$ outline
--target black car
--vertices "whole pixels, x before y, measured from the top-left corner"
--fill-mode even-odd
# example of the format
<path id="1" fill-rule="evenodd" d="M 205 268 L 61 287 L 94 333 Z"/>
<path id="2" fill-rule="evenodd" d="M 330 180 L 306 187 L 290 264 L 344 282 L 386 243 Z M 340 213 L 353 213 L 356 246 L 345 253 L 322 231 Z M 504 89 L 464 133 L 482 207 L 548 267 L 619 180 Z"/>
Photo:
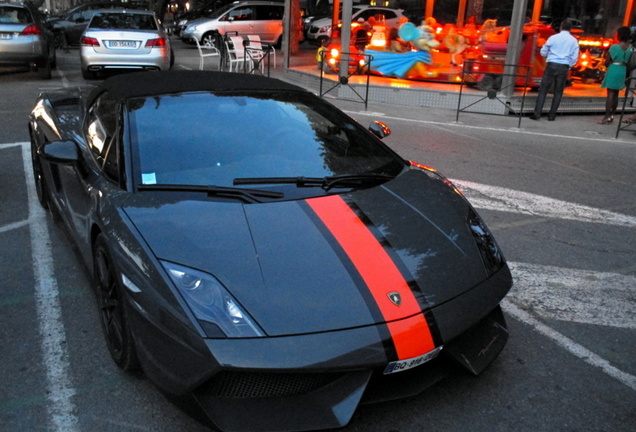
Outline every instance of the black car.
<path id="1" fill-rule="evenodd" d="M 106 340 L 115 363 L 127 370 L 140 366 L 147 376 L 169 394 L 192 394 L 219 429 L 237 431 L 308 430 L 341 427 L 349 422 L 359 403 L 383 401 L 418 394 L 455 368 L 478 374 L 494 360 L 507 342 L 507 329 L 499 303 L 512 285 L 511 273 L 496 242 L 475 210 L 448 180 L 432 168 L 402 159 L 379 139 L 390 132 L 386 125 L 374 122 L 368 130 L 323 99 L 294 85 L 258 75 L 200 71 L 165 71 L 117 75 L 106 80 L 86 96 L 76 89 L 42 93 L 29 119 L 34 175 L 40 203 L 59 214 L 91 272 Z"/>
<path id="2" fill-rule="evenodd" d="M 29 2 L 6 2 L 0 1 L 0 67 L 9 66 L 24 66 L 37 71 L 42 79 L 51 79 L 51 69 L 56 68 L 56 55 L 53 34 L 39 11 Z"/>
<path id="3" fill-rule="evenodd" d="M 69 46 L 79 46 L 81 37 L 83 33 L 95 12 L 101 9 L 108 9 L 125 8 L 144 9 L 148 6 L 146 2 L 134 2 L 100 1 L 98 2 L 90 2 L 81 4 L 48 19 L 55 35 L 56 47 L 61 48 Z"/>

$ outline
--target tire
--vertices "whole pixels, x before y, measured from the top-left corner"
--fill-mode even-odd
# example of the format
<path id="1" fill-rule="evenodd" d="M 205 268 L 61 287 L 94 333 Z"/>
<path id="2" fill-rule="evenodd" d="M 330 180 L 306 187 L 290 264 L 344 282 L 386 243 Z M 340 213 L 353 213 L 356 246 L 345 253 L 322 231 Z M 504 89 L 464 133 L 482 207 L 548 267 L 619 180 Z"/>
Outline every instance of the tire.
<path id="1" fill-rule="evenodd" d="M 45 179 L 44 178 L 41 163 L 37 155 L 37 150 L 34 141 L 33 137 L 31 137 L 31 152 L 32 166 L 35 185 L 38 200 L 41 206 L 45 209 L 49 209 L 49 197 Z"/>
<path id="2" fill-rule="evenodd" d="M 124 290 L 119 280 L 118 274 L 109 249 L 104 236 L 100 234 L 96 240 L 93 251 L 93 277 L 101 324 L 109 351 L 114 362 L 123 370 L 130 371 L 139 369 L 139 361 L 135 349 L 133 337 L 129 325 L 127 305 Z"/>
<path id="3" fill-rule="evenodd" d="M 89 71 L 85 69 L 81 69 L 81 73 L 83 78 L 86 80 L 92 80 L 96 79 L 96 73 L 94 72 Z"/>
<path id="4" fill-rule="evenodd" d="M 52 76 L 51 71 L 51 60 L 48 55 L 48 52 L 47 55 L 45 59 L 38 65 L 38 74 L 40 78 L 46 80 L 50 80 Z"/>
<path id="5" fill-rule="evenodd" d="M 323 46 L 324 44 L 329 42 L 329 37 L 325 36 L 321 36 L 317 38 L 316 41 L 319 46 Z"/>
<path id="6" fill-rule="evenodd" d="M 174 65 L 175 59 L 175 57 L 173 49 L 171 47 L 170 52 L 170 58 L 169 69 L 172 69 Z"/>
<path id="7" fill-rule="evenodd" d="M 480 90 L 484 91 L 495 90 L 499 90 L 501 83 L 501 78 L 497 75 L 487 74 L 478 82 L 477 86 Z"/>
<path id="8" fill-rule="evenodd" d="M 65 49 L 69 46 L 68 45 L 66 38 L 66 34 L 63 32 L 56 32 L 54 36 L 54 41 L 56 50 L 57 49 Z"/>
<path id="9" fill-rule="evenodd" d="M 220 38 L 218 33 L 216 32 L 209 32 L 204 34 L 200 42 L 201 45 L 205 47 L 214 47 L 218 48 L 220 44 Z"/>
<path id="10" fill-rule="evenodd" d="M 51 69 L 56 69 L 57 67 L 57 60 L 56 51 L 57 50 L 53 49 L 52 52 L 53 53 L 50 60 L 50 65 Z"/>

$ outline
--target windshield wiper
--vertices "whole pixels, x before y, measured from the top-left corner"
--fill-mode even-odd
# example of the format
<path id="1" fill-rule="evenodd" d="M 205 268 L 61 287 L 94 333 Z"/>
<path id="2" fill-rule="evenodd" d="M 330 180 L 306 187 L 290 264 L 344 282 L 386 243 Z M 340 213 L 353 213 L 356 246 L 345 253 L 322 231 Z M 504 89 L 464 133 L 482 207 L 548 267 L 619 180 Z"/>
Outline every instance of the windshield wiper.
<path id="1" fill-rule="evenodd" d="M 332 176 L 320 177 L 266 177 L 244 178 L 236 178 L 233 182 L 234 185 L 260 184 L 294 184 L 298 187 L 320 187 L 326 191 L 334 187 L 368 187 L 379 184 L 394 178 L 394 176 L 378 173 L 365 173 L 361 174 L 353 174 Z"/>
<path id="2" fill-rule="evenodd" d="M 146 185 L 139 185 L 136 189 L 141 190 L 168 191 L 203 192 L 210 196 L 237 199 L 249 203 L 263 202 L 258 198 L 266 198 L 279 199 L 284 197 L 284 194 L 280 192 L 255 189 L 238 188 L 210 185 L 190 185 L 168 184 L 148 184 Z"/>

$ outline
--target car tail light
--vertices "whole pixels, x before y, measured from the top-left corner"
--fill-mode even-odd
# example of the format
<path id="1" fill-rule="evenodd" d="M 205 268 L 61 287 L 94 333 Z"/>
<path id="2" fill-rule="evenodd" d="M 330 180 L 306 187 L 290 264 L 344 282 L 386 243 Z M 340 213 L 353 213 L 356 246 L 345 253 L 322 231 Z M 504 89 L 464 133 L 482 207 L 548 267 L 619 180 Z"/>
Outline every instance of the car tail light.
<path id="1" fill-rule="evenodd" d="M 81 45 L 88 46 L 98 46 L 100 45 L 98 40 L 95 38 L 83 36 L 80 41 Z"/>
<path id="2" fill-rule="evenodd" d="M 21 35 L 37 35 L 41 34 L 41 32 L 39 28 L 35 25 L 31 25 L 27 27 L 21 32 Z"/>
<path id="3" fill-rule="evenodd" d="M 158 38 L 156 39 L 151 39 L 146 42 L 145 47 L 149 48 L 154 47 L 164 47 L 168 44 L 164 38 Z"/>

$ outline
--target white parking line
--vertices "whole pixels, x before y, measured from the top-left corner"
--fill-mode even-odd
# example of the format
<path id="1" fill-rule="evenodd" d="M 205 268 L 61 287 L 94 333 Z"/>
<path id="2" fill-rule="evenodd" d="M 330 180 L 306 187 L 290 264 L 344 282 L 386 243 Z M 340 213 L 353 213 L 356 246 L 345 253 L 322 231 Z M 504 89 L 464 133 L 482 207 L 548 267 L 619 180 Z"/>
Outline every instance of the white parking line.
<path id="1" fill-rule="evenodd" d="M 554 199 L 525 192 L 460 180 L 452 180 L 466 196 L 473 206 L 477 208 L 552 218 L 571 220 L 590 223 L 596 223 L 619 226 L 630 228 L 636 228 L 636 217 Z"/>
<path id="2" fill-rule="evenodd" d="M 603 372 L 636 391 L 636 377 L 620 370 L 613 366 L 606 360 L 591 351 L 537 320 L 527 312 L 523 310 L 506 298 L 503 300 L 502 305 L 505 312 L 528 325 L 538 332 L 552 340 L 572 354 L 581 359 L 592 366 L 600 368 Z"/>
<path id="3" fill-rule="evenodd" d="M 636 277 L 606 272 L 572 269 L 524 263 L 510 262 L 509 264 L 516 283 L 507 297 L 518 304 L 522 304 L 541 317 L 570 322 L 636 330 Z"/>
<path id="4" fill-rule="evenodd" d="M 66 337 L 59 298 L 59 292 L 55 275 L 50 240 L 45 213 L 38 202 L 33 180 L 29 143 L 22 143 L 22 151 L 24 171 L 26 176 L 29 214 L 29 224 L 35 285 L 35 302 L 41 339 L 41 346 L 48 387 L 47 396 L 49 402 L 47 408 L 54 430 L 62 432 L 70 432 L 79 431 L 78 420 L 74 413 L 74 405 L 72 399 L 75 393 L 69 374 L 70 365 L 65 347 Z"/>

